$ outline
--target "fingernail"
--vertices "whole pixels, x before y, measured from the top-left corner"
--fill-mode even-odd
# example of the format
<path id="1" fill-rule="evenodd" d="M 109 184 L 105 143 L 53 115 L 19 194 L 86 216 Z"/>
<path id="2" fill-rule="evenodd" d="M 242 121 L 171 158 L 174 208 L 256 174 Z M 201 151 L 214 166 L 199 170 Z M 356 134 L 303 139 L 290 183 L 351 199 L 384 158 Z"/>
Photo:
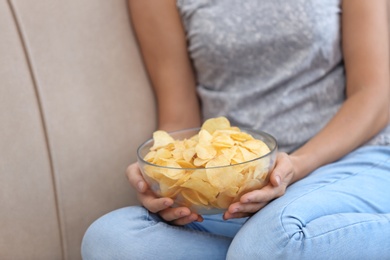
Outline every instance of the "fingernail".
<path id="1" fill-rule="evenodd" d="M 191 215 L 189 218 L 190 221 L 194 221 L 198 219 L 199 218 L 195 215 Z"/>
<path id="2" fill-rule="evenodd" d="M 168 207 L 171 206 L 172 203 L 169 201 L 164 201 L 164 205 Z"/>
<path id="3" fill-rule="evenodd" d="M 232 211 L 232 213 L 235 213 L 239 211 L 239 208 L 234 208 Z"/>
<path id="4" fill-rule="evenodd" d="M 252 198 L 248 198 L 243 202 L 248 203 L 250 203 L 252 200 Z"/>
<path id="5" fill-rule="evenodd" d="M 138 182 L 137 186 L 139 191 L 142 192 L 144 187 L 144 183 L 141 181 L 139 182 Z"/>
<path id="6" fill-rule="evenodd" d="M 278 186 L 280 185 L 281 179 L 278 175 L 277 177 L 276 175 L 275 180 Z"/>

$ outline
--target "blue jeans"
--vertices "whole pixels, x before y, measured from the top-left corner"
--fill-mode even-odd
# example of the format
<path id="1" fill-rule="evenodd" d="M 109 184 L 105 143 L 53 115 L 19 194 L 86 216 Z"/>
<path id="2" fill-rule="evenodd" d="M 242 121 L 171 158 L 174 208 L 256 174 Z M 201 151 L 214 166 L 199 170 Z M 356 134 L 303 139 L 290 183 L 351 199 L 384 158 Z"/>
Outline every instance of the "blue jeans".
<path id="1" fill-rule="evenodd" d="M 137 206 L 120 209 L 105 215 L 93 223 L 86 232 L 82 245 L 82 255 L 85 260 L 94 259 L 207 259 L 327 259 L 390 259 L 390 147 L 367 146 L 355 151 L 336 162 L 320 168 L 302 180 L 295 183 L 288 188 L 285 195 L 273 201 L 250 218 L 223 221 L 221 215 L 204 216 L 204 222 L 191 224 L 183 227 L 173 226 L 163 221 L 156 215 L 150 213 L 142 207 Z"/>

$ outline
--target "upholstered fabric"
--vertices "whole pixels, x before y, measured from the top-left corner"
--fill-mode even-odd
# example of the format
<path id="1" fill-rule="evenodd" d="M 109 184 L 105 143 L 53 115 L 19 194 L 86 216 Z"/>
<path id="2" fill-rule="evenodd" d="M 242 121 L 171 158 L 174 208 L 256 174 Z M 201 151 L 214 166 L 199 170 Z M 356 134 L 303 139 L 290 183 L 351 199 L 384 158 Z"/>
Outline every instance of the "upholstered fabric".
<path id="1" fill-rule="evenodd" d="M 50 160 L 46 143 L 44 129 L 41 118 L 40 109 L 35 90 L 24 51 L 12 13 L 6 1 L 0 1 L 0 30 L 1 34 L 0 47 L 0 193 L 0 259 L 22 259 L 28 256 L 32 259 L 44 258 L 49 259 L 55 259 L 61 257 L 61 240 L 54 193 Z"/>
<path id="2" fill-rule="evenodd" d="M 156 125 L 154 100 L 133 35 L 128 13 L 127 0 L 106 0 L 63 1 L 41 0 L 37 1 L 19 0 L 0 0 L 0 120 L 1 124 L 0 131 L 0 259 L 80 259 L 80 246 L 82 235 L 91 222 L 104 213 L 116 208 L 137 203 L 125 178 L 125 168 L 136 159 L 136 148 L 142 141 L 150 136 Z"/>

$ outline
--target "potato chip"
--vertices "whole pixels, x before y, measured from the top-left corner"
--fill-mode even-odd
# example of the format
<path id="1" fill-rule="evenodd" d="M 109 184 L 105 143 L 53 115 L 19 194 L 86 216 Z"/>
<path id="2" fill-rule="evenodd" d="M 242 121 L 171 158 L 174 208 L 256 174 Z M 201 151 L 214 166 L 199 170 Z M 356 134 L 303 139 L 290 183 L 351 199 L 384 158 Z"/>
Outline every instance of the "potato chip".
<path id="1" fill-rule="evenodd" d="M 165 177 L 173 180 L 177 180 L 181 178 L 182 178 L 185 173 L 185 170 L 182 170 L 179 164 L 174 161 L 167 161 L 164 159 L 159 160 L 162 162 L 160 165 L 165 167 L 158 167 L 149 166 L 148 168 L 150 172 L 149 176 L 151 177 L 154 176 L 155 180 L 157 177 L 157 180 L 162 178 Z M 177 168 L 178 169 L 173 169 L 173 168 Z"/>
<path id="2" fill-rule="evenodd" d="M 183 159 L 183 154 L 186 149 L 184 142 L 180 141 L 176 141 L 173 145 L 173 150 L 171 151 L 172 155 L 172 157 L 176 159 L 176 160 L 180 160 Z"/>
<path id="3" fill-rule="evenodd" d="M 242 179 L 242 175 L 238 172 L 231 168 L 217 167 L 219 168 L 207 168 L 207 167 L 211 161 L 206 165 L 206 170 L 207 178 L 210 184 L 218 189 L 218 191 L 224 192 L 227 191 L 233 196 L 235 196 L 238 190 L 238 189 L 237 185 L 240 183 L 240 179 Z M 212 166 L 214 164 L 214 160 L 213 162 Z"/>
<path id="4" fill-rule="evenodd" d="M 177 186 L 175 185 L 177 181 L 167 178 L 162 178 L 158 180 L 159 184 L 159 187 L 161 195 L 162 196 L 167 197 L 176 196 L 179 191 L 179 186 Z"/>
<path id="5" fill-rule="evenodd" d="M 198 142 L 198 138 L 196 135 L 196 139 L 194 136 L 193 138 L 184 140 L 184 144 L 187 149 L 191 149 L 191 148 L 195 147 Z"/>
<path id="6" fill-rule="evenodd" d="M 193 164 L 185 160 L 178 160 L 177 162 L 181 167 L 182 168 L 195 168 L 197 167 Z"/>
<path id="7" fill-rule="evenodd" d="M 249 151 L 245 148 L 241 147 L 238 147 L 238 148 L 240 151 L 242 155 L 244 161 L 249 161 L 259 157 L 259 156 Z"/>
<path id="8" fill-rule="evenodd" d="M 195 147 L 190 147 L 183 151 L 183 159 L 188 162 L 191 162 L 193 159 L 196 153 Z"/>
<path id="9" fill-rule="evenodd" d="M 228 164 L 234 164 L 231 161 L 233 157 L 234 157 L 237 152 L 237 146 L 235 146 L 228 149 L 221 149 L 220 151 L 223 156 L 231 163 Z"/>
<path id="10" fill-rule="evenodd" d="M 184 174 L 183 177 L 178 180 L 172 180 L 168 178 L 162 178 L 159 182 L 161 193 L 162 196 L 167 197 L 174 197 L 178 195 L 181 191 L 183 189 L 179 186 L 184 183 L 189 179 L 190 175 L 191 174 Z"/>
<path id="11" fill-rule="evenodd" d="M 190 202 L 187 207 L 191 207 L 193 205 L 200 205 L 207 206 L 209 203 L 208 199 L 206 198 L 198 192 L 195 191 L 191 189 L 183 189 L 181 193 L 181 194 L 186 201 Z"/>
<path id="12" fill-rule="evenodd" d="M 220 156 L 213 158 L 207 162 L 205 169 L 206 168 L 219 167 L 229 165 L 230 163 L 225 156 L 221 155 Z"/>
<path id="13" fill-rule="evenodd" d="M 199 134 L 198 143 L 197 142 L 196 146 L 202 145 L 200 146 L 211 146 L 212 136 L 210 133 L 205 130 L 200 130 Z"/>
<path id="14" fill-rule="evenodd" d="M 214 158 L 217 153 L 216 149 L 213 146 L 209 145 L 204 145 L 200 143 L 195 147 L 196 154 L 198 158 L 205 160 L 209 160 L 213 158 Z"/>
<path id="15" fill-rule="evenodd" d="M 241 163 L 245 161 L 243 155 L 241 151 L 237 148 L 237 151 L 236 152 L 231 160 L 232 164 L 237 164 Z"/>
<path id="16" fill-rule="evenodd" d="M 239 142 L 244 142 L 249 140 L 253 140 L 254 138 L 249 134 L 242 132 L 234 132 L 236 133 L 232 133 L 231 136 L 232 139 Z"/>
<path id="17" fill-rule="evenodd" d="M 149 162 L 153 162 L 155 157 L 156 157 L 156 151 L 150 151 L 144 158 L 145 161 Z"/>
<path id="18" fill-rule="evenodd" d="M 201 129 L 206 130 L 211 134 L 212 134 L 215 132 L 213 131 L 230 128 L 230 123 L 228 119 L 224 117 L 216 117 L 218 118 L 213 118 L 206 120 L 203 124 Z"/>
<path id="19" fill-rule="evenodd" d="M 197 165 L 197 168 L 204 168 L 205 164 L 210 160 L 208 159 L 195 158 L 193 162 L 196 167 Z"/>
<path id="20" fill-rule="evenodd" d="M 217 188 L 214 187 L 209 183 L 199 178 L 195 178 L 191 176 L 186 182 L 181 185 L 181 187 L 190 189 L 198 192 L 208 199 L 209 200 L 215 200 L 219 192 Z"/>
<path id="21" fill-rule="evenodd" d="M 171 143 L 174 143 L 175 141 L 167 132 L 160 130 L 156 131 L 153 134 L 154 145 L 149 149 L 154 150 L 156 150 L 165 146 Z"/>
<path id="22" fill-rule="evenodd" d="M 270 152 L 270 150 L 269 148 L 263 141 L 254 139 L 253 140 L 249 140 L 242 143 L 242 146 L 246 148 L 256 154 L 260 155 L 264 155 Z"/>
<path id="23" fill-rule="evenodd" d="M 233 203 L 234 197 L 223 192 L 221 193 L 219 193 L 215 201 L 212 202 L 211 205 L 217 208 L 225 209 L 227 208 Z"/>
<path id="24" fill-rule="evenodd" d="M 212 144 L 214 147 L 223 148 L 230 148 L 234 146 L 235 144 L 234 140 L 227 134 L 221 134 L 214 136 L 212 140 Z"/>
<path id="25" fill-rule="evenodd" d="M 172 157 L 172 153 L 168 150 L 164 148 L 160 149 L 155 152 L 153 163 L 157 164 L 156 163 L 157 161 L 163 159 L 168 159 Z"/>

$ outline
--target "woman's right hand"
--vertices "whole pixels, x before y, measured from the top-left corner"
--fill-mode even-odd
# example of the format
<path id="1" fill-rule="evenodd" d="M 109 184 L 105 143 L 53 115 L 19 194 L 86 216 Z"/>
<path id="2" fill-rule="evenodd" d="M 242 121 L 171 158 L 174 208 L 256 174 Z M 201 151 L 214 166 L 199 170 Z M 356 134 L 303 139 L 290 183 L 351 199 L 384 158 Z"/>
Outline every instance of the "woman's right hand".
<path id="1" fill-rule="evenodd" d="M 190 209 L 186 207 L 178 207 L 172 208 L 174 201 L 170 198 L 160 198 L 155 195 L 149 188 L 142 175 L 139 168 L 138 163 L 132 163 L 127 169 L 126 174 L 129 181 L 132 187 L 136 190 L 138 199 L 144 207 L 150 211 L 150 212 L 158 214 L 160 217 L 166 221 L 176 225 L 185 225 L 195 221 L 201 222 L 204 219 L 199 215 L 190 211 Z"/>

